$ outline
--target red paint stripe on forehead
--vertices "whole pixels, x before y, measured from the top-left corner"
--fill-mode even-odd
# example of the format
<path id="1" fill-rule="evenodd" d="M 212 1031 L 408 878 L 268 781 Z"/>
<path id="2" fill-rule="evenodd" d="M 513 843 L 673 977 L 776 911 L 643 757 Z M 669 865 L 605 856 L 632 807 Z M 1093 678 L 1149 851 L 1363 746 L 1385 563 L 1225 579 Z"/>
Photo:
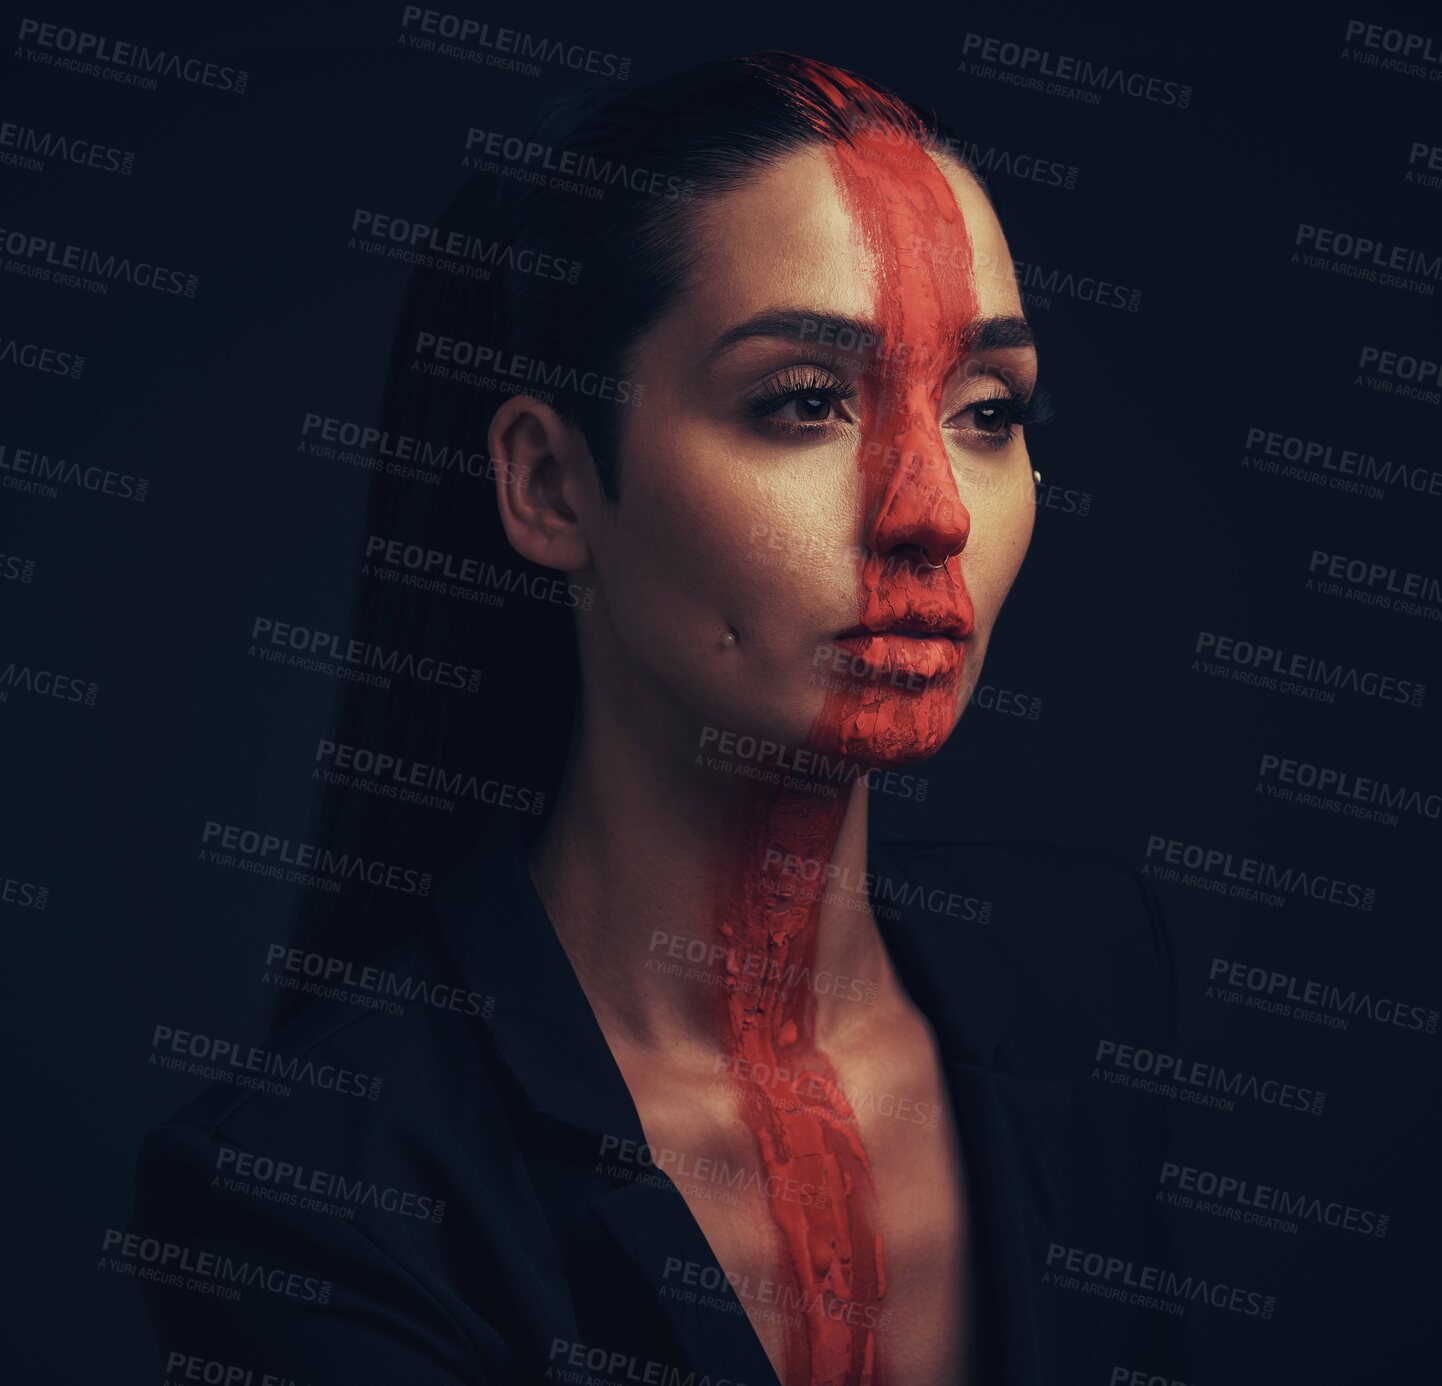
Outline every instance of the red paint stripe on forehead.
<path id="1" fill-rule="evenodd" d="M 873 316 L 890 340 L 888 359 L 933 370 L 950 366 L 949 353 L 961 329 L 976 316 L 970 240 L 963 215 L 944 174 L 921 145 L 908 137 L 902 144 L 877 131 L 867 131 L 854 141 L 834 143 L 830 148 L 839 186 L 848 210 L 875 263 L 876 283 Z"/>

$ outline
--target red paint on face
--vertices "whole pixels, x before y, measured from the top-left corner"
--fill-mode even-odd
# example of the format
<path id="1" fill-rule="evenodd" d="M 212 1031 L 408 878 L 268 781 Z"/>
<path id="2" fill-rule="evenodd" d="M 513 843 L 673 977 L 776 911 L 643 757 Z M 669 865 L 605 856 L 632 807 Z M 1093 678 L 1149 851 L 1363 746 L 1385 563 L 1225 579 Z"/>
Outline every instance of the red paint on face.
<path id="1" fill-rule="evenodd" d="M 959 331 L 976 317 L 970 242 L 961 212 L 941 171 L 915 140 L 863 120 L 851 140 L 830 145 L 837 182 L 855 228 L 875 264 L 876 284 L 872 313 L 879 339 L 876 369 L 863 387 L 861 470 L 867 545 L 861 575 L 858 632 L 846 646 L 894 626 L 946 633 L 950 639 L 922 641 L 898 635 L 874 636 L 861 655 L 913 676 L 901 696 L 874 697 L 874 690 L 844 691 L 829 699 L 813 731 L 822 739 L 834 736 L 836 749 L 870 762 L 922 758 L 939 750 L 954 724 L 967 638 L 975 625 L 972 603 L 956 560 L 970 533 L 970 517 L 959 496 L 940 427 L 944 381 L 958 363 Z M 837 72 L 832 81 L 844 93 L 856 80 Z"/>
<path id="2" fill-rule="evenodd" d="M 831 109 L 811 108 L 854 228 L 876 267 L 873 318 L 880 338 L 876 362 L 862 391 L 863 433 L 859 456 L 865 550 L 858 577 L 857 626 L 841 647 L 863 663 L 863 676 L 834 684 L 811 731 L 810 748 L 871 764 L 916 760 L 939 750 L 954 722 L 973 612 L 956 557 L 967 540 L 970 521 L 956 489 L 939 419 L 943 384 L 958 360 L 957 335 L 976 316 L 969 238 L 950 186 L 913 135 L 914 121 L 902 108 L 879 107 L 877 94 L 835 69 L 807 65 Z M 728 949 L 727 1043 L 734 1072 L 744 1077 L 744 1112 L 768 1175 L 826 1190 L 809 1202 L 769 1200 L 804 1320 L 804 1335 L 788 1331 L 785 1378 L 789 1386 L 881 1386 L 877 1337 L 887 1283 L 871 1168 L 853 1113 L 827 1057 L 815 1044 L 815 996 L 810 983 L 824 892 L 814 884 L 832 857 L 849 796 L 758 787 L 731 859 L 720 866 L 718 926 Z M 741 987 L 738 958 L 764 957 L 761 985 Z M 928 640 L 883 633 L 895 628 L 935 633 Z M 834 128 L 839 115 L 849 134 L 837 140 Z M 906 674 L 899 682 L 865 674 Z"/>

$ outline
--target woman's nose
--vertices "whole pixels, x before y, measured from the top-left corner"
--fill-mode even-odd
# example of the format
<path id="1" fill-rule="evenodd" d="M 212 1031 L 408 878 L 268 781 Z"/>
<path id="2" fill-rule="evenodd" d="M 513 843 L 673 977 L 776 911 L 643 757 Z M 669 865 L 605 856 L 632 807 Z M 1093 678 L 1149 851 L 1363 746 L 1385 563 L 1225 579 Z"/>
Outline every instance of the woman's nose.
<path id="1" fill-rule="evenodd" d="M 871 551 L 888 558 L 902 556 L 907 549 L 917 551 L 929 567 L 938 568 L 964 549 L 969 536 L 970 516 L 959 495 L 950 461 L 938 429 L 911 428 L 903 435 L 895 452 L 895 465 L 879 468 L 875 479 L 879 493 L 870 540 Z"/>

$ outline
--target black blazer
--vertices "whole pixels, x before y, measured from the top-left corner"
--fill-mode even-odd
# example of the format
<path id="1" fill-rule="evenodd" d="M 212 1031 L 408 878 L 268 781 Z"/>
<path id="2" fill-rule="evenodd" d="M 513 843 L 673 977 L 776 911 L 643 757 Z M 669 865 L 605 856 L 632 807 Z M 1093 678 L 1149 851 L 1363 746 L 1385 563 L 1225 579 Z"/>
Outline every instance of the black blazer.
<path id="1" fill-rule="evenodd" d="M 530 879 L 514 821 L 497 823 L 436 892 L 433 926 L 333 997 L 315 1000 L 263 1046 L 303 1065 L 288 1097 L 221 1081 L 144 1141 L 128 1252 L 137 1263 L 170 1380 L 194 1359 L 254 1373 L 225 1379 L 258 1386 L 265 1374 L 315 1386 L 377 1381 L 420 1386 L 551 1381 L 776 1386 L 776 1377 L 734 1293 L 717 1273 L 693 1296 L 676 1291 L 676 1260 L 715 1266 L 706 1241 L 671 1179 L 621 1158 L 644 1143 L 638 1114 Z M 1168 1103 L 1099 1082 L 1091 1073 L 1100 1038 L 1165 1047 L 1171 1035 L 1174 983 L 1169 944 L 1151 894 L 1128 865 L 1097 852 L 1013 844 L 945 846 L 871 843 L 870 870 L 887 879 L 900 918 L 880 921 L 898 975 L 935 1029 L 963 1142 L 976 1250 L 980 1379 L 987 1383 L 1106 1383 L 1119 1366 L 1179 1377 L 1185 1368 L 1175 1319 L 1053 1283 L 1057 1246 L 1166 1266 L 1152 1205 Z M 394 1014 L 371 1003 L 389 987 L 439 984 Z"/>

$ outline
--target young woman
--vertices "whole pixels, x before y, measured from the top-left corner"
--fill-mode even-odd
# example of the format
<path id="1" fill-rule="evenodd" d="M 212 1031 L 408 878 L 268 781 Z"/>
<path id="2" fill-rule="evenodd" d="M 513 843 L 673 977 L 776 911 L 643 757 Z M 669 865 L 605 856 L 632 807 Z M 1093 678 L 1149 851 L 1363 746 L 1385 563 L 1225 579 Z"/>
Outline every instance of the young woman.
<path id="1" fill-rule="evenodd" d="M 1098 855 L 1017 846 L 881 845 L 869 822 L 871 795 L 916 792 L 915 765 L 938 751 L 958 723 L 1032 533 L 1035 481 L 1025 428 L 1039 417 L 1036 352 L 992 202 L 947 135 L 912 106 L 849 73 L 786 54 L 719 62 L 556 118 L 526 142 L 478 134 L 475 178 L 445 222 L 509 248 L 515 269 L 480 281 L 437 264 L 418 270 L 393 358 L 386 437 L 483 445 L 494 491 L 392 475 L 375 489 L 363 616 L 369 637 L 481 670 L 483 697 L 470 703 L 417 680 L 350 694 L 334 744 L 482 779 L 471 801 L 547 805 L 530 819 L 502 808 L 479 834 L 476 817 L 349 782 L 331 795 L 325 839 L 439 871 L 435 903 L 403 915 L 393 891 L 353 885 L 277 959 L 296 978 L 341 976 L 330 988 L 290 986 L 268 1051 L 383 1082 L 374 1102 L 298 1086 L 288 1098 L 220 1085 L 152 1137 L 142 1158 L 136 1228 L 154 1240 L 282 1274 L 294 1293 L 247 1286 L 240 1300 L 168 1283 L 150 1292 L 163 1346 L 304 1381 L 786 1382 L 786 1386 L 1107 1380 L 1116 1366 L 1175 1367 L 1153 1312 L 1090 1300 L 1050 1282 L 1070 1248 L 1146 1261 L 1158 1130 L 1152 1109 L 1087 1078 L 1099 1039 L 1157 1040 L 1168 1026 L 1167 944 L 1133 875 Z M 407 546 L 455 574 L 440 590 L 407 576 Z"/>

